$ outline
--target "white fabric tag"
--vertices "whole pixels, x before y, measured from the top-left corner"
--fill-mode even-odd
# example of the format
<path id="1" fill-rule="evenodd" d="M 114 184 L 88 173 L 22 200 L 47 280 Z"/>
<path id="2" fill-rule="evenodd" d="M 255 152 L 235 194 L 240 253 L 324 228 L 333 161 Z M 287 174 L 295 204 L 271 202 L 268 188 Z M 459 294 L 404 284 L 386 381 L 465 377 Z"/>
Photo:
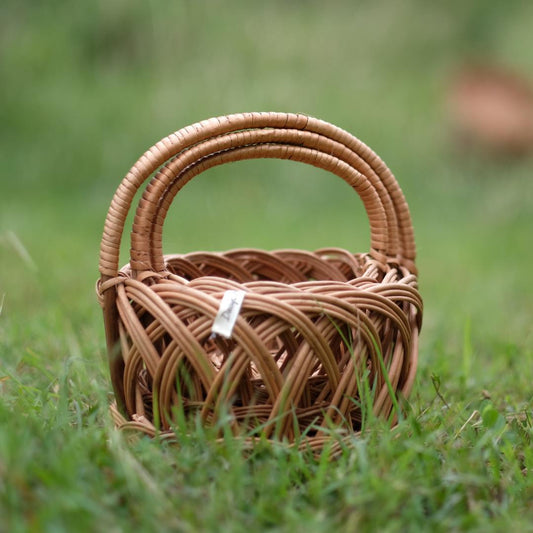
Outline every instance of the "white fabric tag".
<path id="1" fill-rule="evenodd" d="M 216 334 L 220 335 L 228 339 L 231 338 L 232 332 L 243 302 L 246 292 L 242 290 L 227 290 L 222 298 L 218 312 L 212 327 L 212 337 Z"/>

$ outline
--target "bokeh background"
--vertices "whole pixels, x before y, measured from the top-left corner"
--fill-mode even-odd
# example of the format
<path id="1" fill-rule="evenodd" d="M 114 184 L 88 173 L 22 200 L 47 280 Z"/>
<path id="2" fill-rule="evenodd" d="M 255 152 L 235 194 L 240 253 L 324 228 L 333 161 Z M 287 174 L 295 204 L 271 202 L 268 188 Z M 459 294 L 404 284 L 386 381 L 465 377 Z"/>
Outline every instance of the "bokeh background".
<path id="1" fill-rule="evenodd" d="M 423 399 L 434 394 L 430 375 L 439 375 L 449 392 L 474 395 L 500 381 L 501 390 L 518 404 L 531 400 L 523 395 L 532 376 L 533 313 L 532 250 L 533 206 L 533 160 L 528 153 L 517 155 L 465 139 L 449 104 L 457 72 L 474 64 L 502 67 L 529 82 L 533 77 L 533 2 L 456 1 L 432 2 L 274 0 L 266 2 L 96 0 L 89 2 L 56 0 L 6 1 L 0 5 L 0 341 L 4 363 L 14 367 L 27 357 L 42 361 L 42 368 L 52 370 L 74 353 L 94 362 L 88 367 L 106 388 L 103 325 L 94 293 L 100 237 L 107 208 L 117 185 L 139 156 L 159 139 L 184 126 L 217 115 L 245 111 L 299 111 L 336 124 L 356 135 L 382 156 L 397 177 L 411 207 L 419 253 L 420 286 L 426 305 L 417 393 Z M 368 249 L 368 225 L 359 199 L 338 179 L 316 169 L 288 162 L 254 161 L 211 170 L 186 187 L 177 199 L 166 226 L 166 252 L 251 246 L 262 248 L 339 246 L 358 252 Z"/>

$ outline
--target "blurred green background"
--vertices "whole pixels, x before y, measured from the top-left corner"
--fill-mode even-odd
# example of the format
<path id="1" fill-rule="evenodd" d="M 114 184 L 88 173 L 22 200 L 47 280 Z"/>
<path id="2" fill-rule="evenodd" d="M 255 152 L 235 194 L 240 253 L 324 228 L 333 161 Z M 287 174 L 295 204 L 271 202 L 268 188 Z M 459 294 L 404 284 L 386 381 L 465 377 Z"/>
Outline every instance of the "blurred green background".
<path id="1" fill-rule="evenodd" d="M 411 208 L 419 252 L 420 284 L 426 307 L 420 359 L 419 392 L 431 395 L 430 373 L 448 377 L 448 387 L 491 388 L 496 380 L 506 378 L 503 393 L 527 401 L 517 382 L 529 383 L 532 375 L 533 289 L 531 277 L 533 210 L 532 158 L 504 158 L 461 150 L 456 144 L 444 103 L 453 71 L 473 58 L 506 65 L 527 75 L 533 73 L 533 2 L 451 1 L 447 3 L 374 1 L 175 1 L 98 0 L 87 2 L 57 0 L 5 1 L 0 5 L 0 282 L 2 358 L 12 365 L 29 352 L 45 357 L 50 368 L 76 351 L 95 361 L 96 368 L 105 374 L 103 325 L 94 294 L 101 229 L 113 192 L 129 168 L 145 150 L 170 132 L 212 116 L 244 111 L 288 111 L 305 113 L 339 125 L 367 143 L 387 162 L 401 184 Z M 254 161 L 211 170 L 186 187 L 178 197 L 166 226 L 166 252 L 251 246 L 262 248 L 341 246 L 357 252 L 368 249 L 368 226 L 359 199 L 339 180 L 319 170 L 288 162 Z"/>
<path id="2" fill-rule="evenodd" d="M 533 158 L 465 147 L 447 106 L 456 71 L 473 62 L 504 67 L 533 80 L 533 1 L 451 0 L 445 2 L 365 0 L 178 1 L 149 0 L 3 0 L 0 4 L 0 517 L 0 531 L 232 531 L 485 531 L 531 531 L 533 324 Z M 107 412 L 112 390 L 106 360 L 102 315 L 95 296 L 100 238 L 107 209 L 120 180 L 146 149 L 171 132 L 209 117 L 242 111 L 285 111 L 306 113 L 345 128 L 371 146 L 393 170 L 410 204 L 418 247 L 419 280 L 425 307 L 417 380 L 410 401 L 412 417 L 390 434 L 379 426 L 361 437 L 339 462 L 311 461 L 298 453 L 261 453 L 246 462 L 238 446 L 214 447 L 199 434 L 180 435 L 181 447 L 174 450 L 147 439 L 131 444 L 113 428 Z M 342 180 L 314 168 L 289 161 L 247 161 L 210 170 L 190 183 L 177 197 L 165 228 L 165 250 L 170 253 L 248 246 L 263 248 L 340 246 L 359 253 L 369 249 L 369 227 L 360 201 Z M 121 263 L 128 262 L 127 230 Z"/>

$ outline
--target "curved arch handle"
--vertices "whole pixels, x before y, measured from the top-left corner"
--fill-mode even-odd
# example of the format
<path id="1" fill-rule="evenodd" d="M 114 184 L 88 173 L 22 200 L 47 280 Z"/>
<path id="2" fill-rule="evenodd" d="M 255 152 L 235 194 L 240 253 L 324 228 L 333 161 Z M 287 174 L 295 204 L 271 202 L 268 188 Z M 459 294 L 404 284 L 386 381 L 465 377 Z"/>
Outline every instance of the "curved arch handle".
<path id="1" fill-rule="evenodd" d="M 119 186 L 111 203 L 106 220 L 101 245 L 99 269 L 104 278 L 117 276 L 121 240 L 125 221 L 135 194 L 146 180 L 167 161 L 146 189 L 139 204 L 132 234 L 132 268 L 161 269 L 160 236 L 165 215 L 173 195 L 193 176 L 212 166 L 238 159 L 261 157 L 289 158 L 316 165 L 339 175 L 354 187 L 363 200 L 371 226 L 371 251 L 378 259 L 395 261 L 414 271 L 415 247 L 410 214 L 402 192 L 391 172 L 377 155 L 363 143 L 347 132 L 328 123 L 302 115 L 279 113 L 246 113 L 213 118 L 182 129 L 168 136 L 149 149 L 135 164 Z"/>

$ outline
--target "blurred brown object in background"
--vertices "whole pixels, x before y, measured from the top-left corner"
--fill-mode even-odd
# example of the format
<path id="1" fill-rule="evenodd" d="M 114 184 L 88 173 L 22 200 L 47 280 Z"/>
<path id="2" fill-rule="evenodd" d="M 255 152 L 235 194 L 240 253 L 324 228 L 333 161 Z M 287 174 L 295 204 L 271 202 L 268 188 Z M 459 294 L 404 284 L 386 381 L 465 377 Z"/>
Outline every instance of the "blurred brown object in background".
<path id="1" fill-rule="evenodd" d="M 533 153 L 533 86 L 525 77 L 501 67 L 484 65 L 463 67 L 454 77 L 448 95 L 449 113 L 461 145 L 474 146 L 497 155 L 515 156 Z"/>

